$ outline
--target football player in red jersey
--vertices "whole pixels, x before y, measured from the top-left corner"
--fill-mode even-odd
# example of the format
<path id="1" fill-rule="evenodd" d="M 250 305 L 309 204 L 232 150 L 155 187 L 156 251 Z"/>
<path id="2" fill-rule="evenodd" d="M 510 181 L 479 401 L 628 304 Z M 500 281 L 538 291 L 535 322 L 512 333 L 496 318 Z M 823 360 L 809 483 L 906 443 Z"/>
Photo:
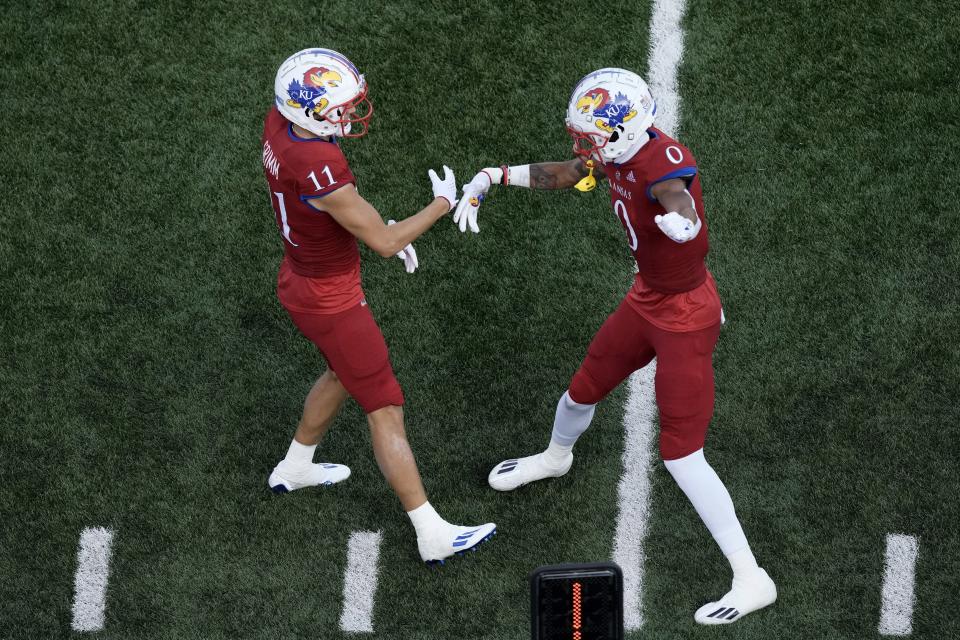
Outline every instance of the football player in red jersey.
<path id="1" fill-rule="evenodd" d="M 492 488 L 505 492 L 536 480 L 564 475 L 572 466 L 574 443 L 590 424 L 596 404 L 627 377 L 656 358 L 655 392 L 660 415 L 660 452 L 668 470 L 689 499 L 733 567 L 732 591 L 696 611 L 694 620 L 703 624 L 727 624 L 776 601 L 776 587 L 765 571 L 758 566 L 737 517 L 729 493 L 703 455 L 703 446 L 714 406 L 714 379 L 712 356 L 723 319 L 717 287 L 704 262 L 708 249 L 707 226 L 697 165 L 688 148 L 653 126 L 656 107 L 647 85 L 635 72 L 607 67 L 585 76 L 575 87 L 568 106 L 566 122 L 578 158 L 568 161 L 483 169 L 465 186 L 454 220 L 464 232 L 468 226 L 477 233 L 476 212 L 492 184 L 548 189 L 575 187 L 585 191 L 594 188 L 597 176 L 608 178 L 613 212 L 623 226 L 638 269 L 635 281 L 619 308 L 606 320 L 588 347 L 587 355 L 558 404 L 549 448 L 537 455 L 504 461 L 493 468 L 488 479 Z"/>
<path id="2" fill-rule="evenodd" d="M 364 136 L 373 111 L 364 77 L 344 55 L 328 49 L 306 49 L 291 56 L 279 68 L 275 82 L 275 104 L 267 115 L 262 138 L 262 162 L 285 252 L 278 275 L 277 296 L 296 326 L 321 352 L 329 366 L 307 395 L 303 413 L 286 456 L 269 475 L 268 484 L 275 492 L 283 493 L 305 487 L 338 483 L 351 475 L 347 466 L 313 462 L 315 450 L 349 394 L 359 403 L 367 415 L 376 461 L 410 518 L 416 531 L 419 553 L 425 562 L 436 562 L 476 546 L 495 533 L 494 523 L 468 527 L 449 524 L 430 506 L 404 430 L 402 391 L 393 373 L 385 341 L 364 298 L 360 278 L 359 239 L 383 257 L 401 256 L 409 273 L 417 267 L 417 257 L 411 243 L 451 210 L 456 201 L 455 177 L 446 166 L 443 180 L 430 170 L 434 199 L 418 213 L 397 223 L 385 224 L 378 212 L 357 191 L 353 175 L 337 139 Z"/>

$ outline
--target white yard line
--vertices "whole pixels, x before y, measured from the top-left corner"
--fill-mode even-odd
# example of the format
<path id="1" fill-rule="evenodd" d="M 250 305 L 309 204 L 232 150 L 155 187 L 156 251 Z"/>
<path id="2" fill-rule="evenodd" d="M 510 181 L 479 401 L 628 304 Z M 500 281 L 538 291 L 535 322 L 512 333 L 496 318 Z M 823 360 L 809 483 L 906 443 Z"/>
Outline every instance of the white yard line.
<path id="1" fill-rule="evenodd" d="M 356 531 L 351 534 L 348 544 L 347 566 L 344 577 L 343 608 L 340 619 L 340 627 L 344 632 L 373 632 L 372 614 L 377 583 L 379 551 L 382 540 L 382 532 Z"/>
<path id="2" fill-rule="evenodd" d="M 81 534 L 78 549 L 72 624 L 73 630 L 82 632 L 103 630 L 110 560 L 114 533 L 111 529 L 97 527 L 84 529 Z"/>
<path id="3" fill-rule="evenodd" d="M 624 580 L 624 622 L 626 630 L 638 630 L 643 624 L 642 600 L 644 571 L 644 545 L 651 509 L 651 479 L 656 439 L 655 421 L 657 414 L 654 393 L 656 360 L 630 376 L 628 384 L 628 393 L 624 415 L 625 447 L 623 458 L 623 472 L 618 485 L 618 515 L 613 550 L 613 559 L 622 568 Z M 656 0 L 653 7 L 650 28 L 649 70 L 646 78 L 657 104 L 656 126 L 671 136 L 676 135 L 680 111 L 677 74 L 683 51 L 683 33 L 681 23 L 685 9 L 685 0 Z"/>
<path id="4" fill-rule="evenodd" d="M 653 6 L 650 28 L 649 70 L 646 78 L 658 107 L 654 124 L 670 136 L 676 136 L 680 118 L 680 100 L 678 89 L 677 71 L 682 58 L 684 42 L 684 36 L 681 24 L 685 9 L 685 0 L 657 0 Z"/>
<path id="5" fill-rule="evenodd" d="M 643 625 L 642 600 L 645 555 L 643 548 L 650 516 L 651 500 L 651 473 L 654 460 L 653 452 L 656 435 L 654 423 L 657 413 L 653 391 L 655 368 L 655 361 L 630 376 L 624 419 L 626 440 L 623 458 L 623 473 L 618 484 L 618 504 L 619 508 L 613 548 L 613 559 L 623 571 L 624 623 L 627 630 L 637 630 Z"/>
<path id="6" fill-rule="evenodd" d="M 878 630 L 881 635 L 909 635 L 912 631 L 912 618 L 915 599 L 914 589 L 915 581 L 915 568 L 918 551 L 918 540 L 914 536 L 895 534 L 888 534 L 887 540 L 880 619 Z"/>

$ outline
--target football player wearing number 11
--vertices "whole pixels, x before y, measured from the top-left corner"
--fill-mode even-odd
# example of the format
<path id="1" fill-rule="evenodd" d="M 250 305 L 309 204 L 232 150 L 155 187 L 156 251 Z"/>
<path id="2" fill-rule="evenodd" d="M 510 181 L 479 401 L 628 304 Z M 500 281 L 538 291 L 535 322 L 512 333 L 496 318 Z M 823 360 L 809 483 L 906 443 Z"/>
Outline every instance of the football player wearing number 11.
<path id="1" fill-rule="evenodd" d="M 434 199 L 421 211 L 397 223 L 385 223 L 378 212 L 357 191 L 353 174 L 336 140 L 364 136 L 373 108 L 368 98 L 365 78 L 345 56 L 329 49 L 306 49 L 291 56 L 280 66 L 275 81 L 275 103 L 266 117 L 262 140 L 262 161 L 285 254 L 278 275 L 277 296 L 296 326 L 321 352 L 329 365 L 308 393 L 300 422 L 287 453 L 270 475 L 267 483 L 277 493 L 344 481 L 351 473 L 344 465 L 312 462 L 316 449 L 349 394 L 355 399 L 367 415 L 376 461 L 414 525 L 420 556 L 426 562 L 442 562 L 445 558 L 473 548 L 494 534 L 494 523 L 468 527 L 449 524 L 430 506 L 404 429 L 402 393 L 392 369 L 386 344 L 363 295 L 357 238 L 384 257 L 400 256 L 410 273 L 419 265 L 412 243 L 456 204 L 455 176 L 446 166 L 443 180 L 430 170 Z"/>
<path id="2" fill-rule="evenodd" d="M 639 269 L 633 285 L 616 311 L 607 318 L 587 349 L 586 356 L 557 407 L 551 440 L 546 450 L 536 455 L 507 460 L 494 467 L 487 478 L 492 488 L 506 492 L 533 481 L 565 475 L 573 464 L 573 445 L 590 424 L 596 404 L 635 371 L 657 358 L 655 393 L 660 416 L 659 450 L 668 470 L 693 505 L 733 569 L 732 589 L 723 597 L 700 608 L 693 617 L 700 624 L 727 624 L 776 601 L 776 587 L 765 571 L 757 565 L 726 488 L 704 456 L 703 449 L 714 406 L 714 379 L 712 356 L 723 318 L 715 281 L 703 262 L 708 250 L 707 229 L 697 165 L 689 149 L 653 126 L 656 105 L 645 82 L 635 73 L 619 68 L 605 68 L 587 75 L 576 85 L 568 105 L 566 123 L 577 156 L 576 160 L 484 169 L 466 185 L 453 221 L 478 233 L 477 210 L 492 184 L 548 189 L 575 187 L 585 192 L 595 188 L 597 178 L 608 178 L 614 213 L 622 225 Z"/>

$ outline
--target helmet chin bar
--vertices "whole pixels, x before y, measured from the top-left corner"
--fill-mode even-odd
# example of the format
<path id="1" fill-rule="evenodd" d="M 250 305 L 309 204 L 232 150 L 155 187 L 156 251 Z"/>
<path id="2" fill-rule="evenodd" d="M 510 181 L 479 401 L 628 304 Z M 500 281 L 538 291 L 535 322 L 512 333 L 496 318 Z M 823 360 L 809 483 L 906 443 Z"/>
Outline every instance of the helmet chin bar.
<path id="1" fill-rule="evenodd" d="M 587 160 L 594 160 L 604 164 L 611 162 L 622 164 L 630 160 L 651 139 L 647 129 L 640 134 L 633 134 L 635 138 L 633 144 L 624 151 L 615 156 L 604 152 L 609 143 L 619 142 L 619 136 L 612 135 L 608 137 L 597 133 L 585 133 L 568 125 L 567 130 L 574 142 L 573 150 L 576 155 Z"/>
<path id="2" fill-rule="evenodd" d="M 333 124 L 340 132 L 340 137 L 349 138 L 356 138 L 364 136 L 369 130 L 369 122 L 374 112 L 374 107 L 367 95 L 367 89 L 365 85 L 361 92 L 350 100 L 333 106 L 326 111 L 322 118 L 315 118 Z"/>
<path id="3" fill-rule="evenodd" d="M 609 140 L 607 136 L 592 132 L 583 132 L 573 127 L 568 125 L 566 130 L 573 140 L 573 150 L 576 155 L 586 160 L 594 160 L 601 163 L 604 163 L 600 150 L 604 148 Z"/>

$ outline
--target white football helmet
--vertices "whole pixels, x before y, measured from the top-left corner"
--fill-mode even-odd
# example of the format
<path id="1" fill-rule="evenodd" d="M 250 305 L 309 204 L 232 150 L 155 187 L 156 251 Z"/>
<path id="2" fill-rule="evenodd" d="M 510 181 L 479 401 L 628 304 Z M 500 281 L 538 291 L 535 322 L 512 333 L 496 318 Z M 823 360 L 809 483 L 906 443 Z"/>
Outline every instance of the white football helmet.
<path id="1" fill-rule="evenodd" d="M 329 49 L 309 48 L 294 54 L 281 64 L 275 78 L 275 103 L 281 114 L 291 122 L 320 136 L 359 137 L 366 133 L 374 109 L 367 95 L 367 84 L 355 65 L 340 53 Z"/>
<path id="2" fill-rule="evenodd" d="M 566 118 L 567 131 L 574 139 L 574 152 L 583 158 L 598 160 L 604 163 L 615 162 L 623 163 L 630 159 L 649 139 L 648 128 L 652 126 L 656 110 L 656 104 L 645 81 L 637 74 L 621 68 L 603 68 L 587 75 L 578 82 L 569 101 Z"/>

